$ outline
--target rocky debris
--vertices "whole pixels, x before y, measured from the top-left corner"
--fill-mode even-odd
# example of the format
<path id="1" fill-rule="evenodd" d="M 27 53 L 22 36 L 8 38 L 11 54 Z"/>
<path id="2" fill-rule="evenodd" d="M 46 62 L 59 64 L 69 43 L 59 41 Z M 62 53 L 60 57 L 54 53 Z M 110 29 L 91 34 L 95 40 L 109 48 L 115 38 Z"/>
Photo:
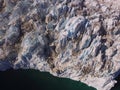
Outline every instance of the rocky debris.
<path id="1" fill-rule="evenodd" d="M 33 69 L 37 69 L 41 71 L 45 71 L 49 72 L 54 75 L 60 77 L 64 77 L 83 82 L 100 90 L 110 90 L 114 85 L 116 83 L 115 78 L 119 75 L 120 65 L 120 7 L 119 0 L 114 0 L 116 1 L 110 0 L 0 0 L 0 70 L 2 71 L 11 68 L 17 69 L 21 68 L 26 69 L 32 68 Z"/>

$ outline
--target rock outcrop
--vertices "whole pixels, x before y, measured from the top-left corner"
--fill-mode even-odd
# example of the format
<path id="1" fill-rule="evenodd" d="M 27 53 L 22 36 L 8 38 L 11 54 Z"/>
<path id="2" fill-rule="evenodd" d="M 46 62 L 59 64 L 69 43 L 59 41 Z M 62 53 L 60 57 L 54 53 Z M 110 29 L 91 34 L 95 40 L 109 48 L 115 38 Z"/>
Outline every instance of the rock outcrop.
<path id="1" fill-rule="evenodd" d="M 119 5 L 120 0 L 0 0 L 0 71 L 2 71 L 11 68 L 17 69 L 21 68 L 26 69 L 37 69 L 37 70 L 50 72 L 53 76 L 64 77 L 83 82 L 89 85 L 94 87 L 98 90 L 109 90 L 113 87 L 116 82 L 115 79 L 120 73 L 120 3 Z"/>

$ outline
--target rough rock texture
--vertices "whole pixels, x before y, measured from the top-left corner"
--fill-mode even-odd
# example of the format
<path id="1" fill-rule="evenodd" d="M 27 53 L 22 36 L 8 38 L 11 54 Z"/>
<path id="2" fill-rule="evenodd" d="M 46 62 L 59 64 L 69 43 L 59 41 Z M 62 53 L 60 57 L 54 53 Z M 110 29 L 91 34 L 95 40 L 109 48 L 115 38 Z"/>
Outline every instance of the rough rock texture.
<path id="1" fill-rule="evenodd" d="M 113 87 L 116 82 L 114 79 L 119 75 L 120 69 L 120 0 L 0 0 L 0 70 L 2 71 L 11 68 L 17 69 L 21 68 L 26 69 L 32 68 L 33 69 L 37 69 L 41 71 L 45 71 L 49 72 L 54 75 L 60 77 L 64 77 L 83 82 L 100 90 L 109 90 Z"/>

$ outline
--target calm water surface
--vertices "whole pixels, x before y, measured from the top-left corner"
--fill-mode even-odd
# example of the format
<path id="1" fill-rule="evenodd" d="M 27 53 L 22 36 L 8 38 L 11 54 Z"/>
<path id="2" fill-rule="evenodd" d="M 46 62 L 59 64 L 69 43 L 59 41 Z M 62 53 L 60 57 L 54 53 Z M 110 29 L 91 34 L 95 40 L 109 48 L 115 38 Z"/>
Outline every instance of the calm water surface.
<path id="1" fill-rule="evenodd" d="M 65 79 L 61 78 L 55 77 L 51 75 L 48 73 L 44 72 L 40 72 L 36 70 L 8 70 L 4 72 L 0 72 L 0 90 L 95 90 L 97 89 L 87 86 L 87 85 L 77 81 L 74 81 L 69 79 L 63 78 Z M 112 90 L 120 90 L 120 78 L 118 76 L 117 80 L 118 78 L 119 83 L 117 84 L 116 85 Z"/>

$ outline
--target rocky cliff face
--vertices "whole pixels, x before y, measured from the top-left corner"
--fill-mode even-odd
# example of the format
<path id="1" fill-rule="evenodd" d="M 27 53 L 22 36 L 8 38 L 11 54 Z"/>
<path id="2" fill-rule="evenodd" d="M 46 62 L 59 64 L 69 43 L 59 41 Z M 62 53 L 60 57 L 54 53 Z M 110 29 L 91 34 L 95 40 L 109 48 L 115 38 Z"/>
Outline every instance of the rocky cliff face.
<path id="1" fill-rule="evenodd" d="M 26 69 L 32 68 L 33 69 L 37 69 L 41 71 L 45 71 L 49 72 L 54 75 L 60 77 L 64 77 L 83 82 L 100 90 L 109 90 L 113 87 L 116 82 L 114 79 L 119 74 L 120 70 L 120 33 L 120 0 L 0 0 L 0 70 L 2 71 L 11 68 L 17 69 L 21 68 Z"/>

